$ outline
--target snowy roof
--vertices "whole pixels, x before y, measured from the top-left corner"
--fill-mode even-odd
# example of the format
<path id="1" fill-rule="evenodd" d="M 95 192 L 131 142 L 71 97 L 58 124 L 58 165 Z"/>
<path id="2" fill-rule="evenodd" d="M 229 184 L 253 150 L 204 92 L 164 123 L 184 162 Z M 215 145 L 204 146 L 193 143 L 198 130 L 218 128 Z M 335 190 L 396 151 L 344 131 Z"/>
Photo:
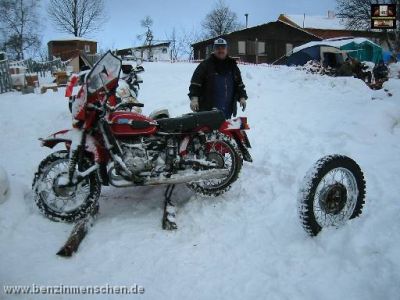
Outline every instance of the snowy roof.
<path id="1" fill-rule="evenodd" d="M 333 14 L 330 16 L 312 16 L 305 14 L 289 14 L 291 15 L 284 14 L 283 16 L 298 26 L 302 28 L 322 29 L 341 30 L 346 30 L 346 27 L 342 19 L 337 18 Z"/>
<path id="2" fill-rule="evenodd" d="M 55 39 L 48 41 L 51 42 L 68 41 L 82 41 L 93 42 L 97 42 L 94 40 L 88 39 L 81 37 L 64 37 L 62 38 Z"/>
<path id="3" fill-rule="evenodd" d="M 329 46 L 337 48 L 340 48 L 346 45 L 351 43 L 360 44 L 367 42 L 375 45 L 379 47 L 381 47 L 380 46 L 368 39 L 364 38 L 336 38 L 332 39 L 328 39 L 320 41 L 316 41 L 310 42 L 300 46 L 296 47 L 293 49 L 293 53 L 295 53 L 304 49 L 319 45 L 322 46 Z"/>

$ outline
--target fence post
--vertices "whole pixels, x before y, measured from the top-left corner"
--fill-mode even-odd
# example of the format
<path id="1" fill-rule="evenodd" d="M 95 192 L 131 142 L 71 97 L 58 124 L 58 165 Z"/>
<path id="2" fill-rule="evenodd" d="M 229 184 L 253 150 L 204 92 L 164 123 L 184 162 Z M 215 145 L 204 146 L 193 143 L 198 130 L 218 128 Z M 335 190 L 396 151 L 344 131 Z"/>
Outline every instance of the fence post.
<path id="1" fill-rule="evenodd" d="M 0 93 L 4 93 L 10 91 L 11 89 L 11 78 L 9 72 L 9 67 L 8 60 L 2 60 L 4 61 L 0 61 Z"/>

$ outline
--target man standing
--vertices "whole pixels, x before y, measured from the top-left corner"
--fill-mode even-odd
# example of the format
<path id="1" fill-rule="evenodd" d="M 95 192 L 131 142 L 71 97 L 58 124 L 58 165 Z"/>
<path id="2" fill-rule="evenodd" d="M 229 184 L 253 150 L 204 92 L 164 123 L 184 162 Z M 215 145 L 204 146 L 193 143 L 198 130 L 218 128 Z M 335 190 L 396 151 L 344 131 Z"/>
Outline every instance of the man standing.
<path id="1" fill-rule="evenodd" d="M 237 114 L 237 105 L 238 101 L 244 112 L 246 106 L 247 94 L 242 80 L 241 73 L 237 65 L 235 60 L 228 56 L 227 42 L 224 39 L 220 38 L 214 41 L 214 50 L 210 57 L 199 64 L 192 77 L 189 89 L 190 106 L 193 112 L 202 111 L 208 111 L 216 108 L 220 110 L 224 113 L 226 120 Z"/>

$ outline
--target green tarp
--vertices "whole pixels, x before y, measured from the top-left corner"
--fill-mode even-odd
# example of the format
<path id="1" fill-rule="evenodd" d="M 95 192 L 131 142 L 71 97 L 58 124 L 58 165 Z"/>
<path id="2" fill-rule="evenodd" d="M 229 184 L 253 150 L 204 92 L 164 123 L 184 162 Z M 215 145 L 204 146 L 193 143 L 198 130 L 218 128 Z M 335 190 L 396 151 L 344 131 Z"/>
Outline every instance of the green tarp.
<path id="1" fill-rule="evenodd" d="M 360 43 L 349 40 L 349 43 L 340 46 L 340 49 L 347 52 L 350 56 L 360 61 L 368 61 L 372 62 L 377 63 L 381 60 L 383 60 L 383 53 L 382 48 L 378 45 L 368 40 L 366 40 Z"/>

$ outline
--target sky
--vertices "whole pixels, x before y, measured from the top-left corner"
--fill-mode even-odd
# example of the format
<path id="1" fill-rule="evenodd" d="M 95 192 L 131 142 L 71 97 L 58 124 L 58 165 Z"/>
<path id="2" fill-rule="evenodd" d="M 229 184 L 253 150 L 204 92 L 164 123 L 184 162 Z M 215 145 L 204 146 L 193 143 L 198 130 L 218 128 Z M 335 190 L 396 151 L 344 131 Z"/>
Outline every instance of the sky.
<path id="1" fill-rule="evenodd" d="M 105 0 L 107 19 L 101 30 L 87 37 L 98 41 L 99 49 L 103 50 L 130 47 L 138 44 L 137 35 L 143 32 L 139 21 L 149 14 L 154 21 L 153 29 L 155 40 L 166 40 L 174 27 L 179 32 L 185 29 L 189 32 L 193 29 L 201 31 L 201 22 L 209 11 L 214 7 L 216 0 L 150 0 L 146 1 L 128 0 Z M 276 20 L 281 13 L 293 14 L 322 15 L 327 15 L 328 10 L 335 10 L 336 0 L 224 0 L 237 14 L 240 22 L 245 23 L 244 13 L 249 13 L 249 27 Z M 43 13 L 42 32 L 42 41 L 45 46 L 49 40 L 68 36 L 56 31 L 47 18 L 45 11 L 48 0 L 43 0 L 41 9 Z"/>

